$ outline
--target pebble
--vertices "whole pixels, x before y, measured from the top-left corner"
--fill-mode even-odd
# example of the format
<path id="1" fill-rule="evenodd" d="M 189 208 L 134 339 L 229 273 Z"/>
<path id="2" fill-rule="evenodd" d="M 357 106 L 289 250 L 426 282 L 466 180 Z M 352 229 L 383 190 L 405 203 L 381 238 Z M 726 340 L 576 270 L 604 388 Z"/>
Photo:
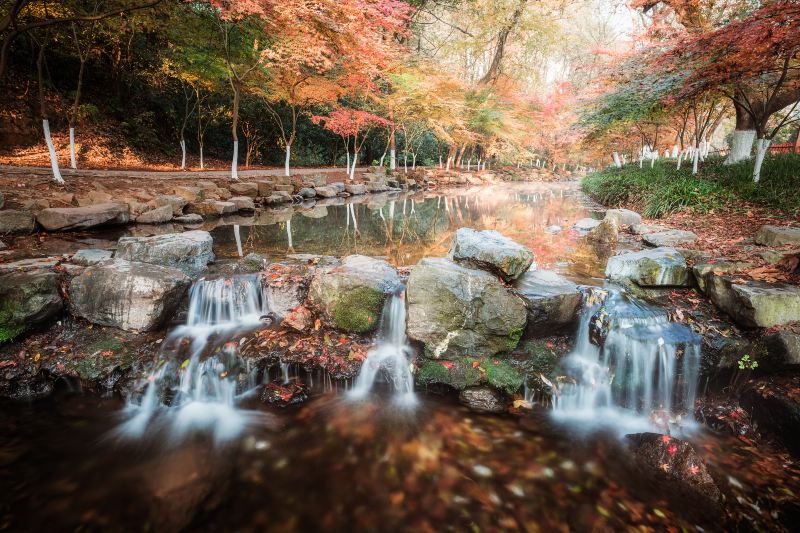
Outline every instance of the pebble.
<path id="1" fill-rule="evenodd" d="M 488 477 L 492 476 L 492 470 L 489 468 L 483 465 L 478 464 L 473 467 L 473 470 L 476 475 L 483 477 Z"/>

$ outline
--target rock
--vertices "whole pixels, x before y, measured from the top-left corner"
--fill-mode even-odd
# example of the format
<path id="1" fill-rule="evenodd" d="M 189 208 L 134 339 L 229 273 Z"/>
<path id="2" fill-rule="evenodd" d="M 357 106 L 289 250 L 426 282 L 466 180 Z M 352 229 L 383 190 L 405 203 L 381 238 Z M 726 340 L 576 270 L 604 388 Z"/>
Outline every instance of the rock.
<path id="1" fill-rule="evenodd" d="M 174 222 L 186 225 L 198 225 L 203 223 L 203 217 L 198 214 L 188 214 L 172 218 Z"/>
<path id="2" fill-rule="evenodd" d="M 628 252 L 609 258 L 604 274 L 610 279 L 616 281 L 630 280 L 640 286 L 647 287 L 688 286 L 691 282 L 684 257 L 676 249 L 665 247 L 635 252 Z"/>
<path id="3" fill-rule="evenodd" d="M 259 195 L 259 187 L 257 183 L 249 183 L 245 182 L 241 183 L 234 182 L 229 185 L 229 189 L 233 196 L 244 196 L 254 198 Z"/>
<path id="4" fill-rule="evenodd" d="M 255 205 L 251 197 L 243 196 L 238 196 L 230 198 L 230 202 L 234 204 L 237 210 L 242 211 L 255 211 Z"/>
<path id="5" fill-rule="evenodd" d="M 443 258 L 425 258 L 414 267 L 408 281 L 407 295 L 408 305 L 407 331 L 410 338 L 425 343 L 426 352 L 436 358 L 446 355 L 489 355 L 512 350 L 517 344 L 524 330 L 527 314 L 525 306 L 521 299 L 509 291 L 497 277 L 486 272 L 467 268 Z"/>
<path id="6" fill-rule="evenodd" d="M 751 415 L 760 428 L 769 430 L 780 439 L 794 456 L 800 456 L 800 403 L 798 403 L 797 391 L 800 390 L 800 375 L 796 374 L 772 376 L 753 381 L 743 392 L 740 399 L 741 404 Z"/>
<path id="7" fill-rule="evenodd" d="M 780 331 L 764 337 L 763 342 L 767 351 L 767 355 L 760 360 L 759 368 L 762 370 L 773 371 L 778 371 L 788 368 L 800 366 L 800 334 L 795 333 L 788 331 Z"/>
<path id="8" fill-rule="evenodd" d="M 40 258 L 31 258 L 10 262 L 0 263 L 0 274 L 16 272 L 27 272 L 37 270 L 50 270 L 59 265 L 60 259 L 56 257 L 44 257 Z"/>
<path id="9" fill-rule="evenodd" d="M 52 198 L 53 202 L 62 204 L 66 206 L 73 206 L 75 203 L 75 194 L 66 192 L 57 193 L 53 194 Z"/>
<path id="10" fill-rule="evenodd" d="M 243 273 L 254 273 L 259 272 L 265 269 L 267 265 L 267 259 L 263 256 L 255 252 L 251 252 L 239 261 L 237 265 L 237 271 Z"/>
<path id="11" fill-rule="evenodd" d="M 83 266 L 92 266 L 112 259 L 113 252 L 108 250 L 96 249 L 80 249 L 71 257 L 71 262 Z"/>
<path id="12" fill-rule="evenodd" d="M 339 191 L 335 188 L 331 186 L 326 186 L 322 187 L 316 187 L 315 189 L 317 195 L 323 198 L 332 198 L 338 196 Z"/>
<path id="13" fill-rule="evenodd" d="M 33 232 L 35 228 L 35 222 L 33 214 L 29 211 L 17 210 L 0 210 L 0 234 L 28 234 Z"/>
<path id="14" fill-rule="evenodd" d="M 66 208 L 53 208 L 45 209 L 39 213 L 36 218 L 37 222 L 49 231 L 81 230 L 108 224 L 124 224 L 130 222 L 130 215 L 128 206 L 121 203 L 105 203 L 86 207 Z"/>
<path id="15" fill-rule="evenodd" d="M 4 242 L 0 241 L 0 251 L 7 249 L 7 245 Z"/>
<path id="16" fill-rule="evenodd" d="M 626 209 L 612 209 L 606 211 L 605 218 L 607 220 L 613 220 L 617 223 L 618 227 L 626 227 L 641 224 L 642 220 L 641 215 L 633 211 Z"/>
<path id="17" fill-rule="evenodd" d="M 647 244 L 655 247 L 670 246 L 674 247 L 693 243 L 698 239 L 697 235 L 691 231 L 687 231 L 670 229 L 662 232 L 644 234 L 642 237 L 643 241 Z"/>
<path id="18" fill-rule="evenodd" d="M 349 183 L 345 185 L 344 191 L 352 195 L 359 195 L 367 193 L 367 187 L 362 184 L 351 184 Z"/>
<path id="19" fill-rule="evenodd" d="M 756 327 L 767 328 L 792 322 L 800 321 L 800 288 L 793 285 L 775 283 L 773 284 L 750 280 L 740 280 L 730 276 L 717 275 L 712 272 L 705 276 L 706 291 L 715 305 L 728 314 L 739 324 L 746 327 Z"/>
<path id="20" fill-rule="evenodd" d="M 228 214 L 236 213 L 236 207 L 234 203 L 211 200 L 206 200 L 206 201 L 191 203 L 186 207 L 187 214 L 198 214 L 205 218 L 213 218 L 222 216 Z"/>
<path id="21" fill-rule="evenodd" d="M 481 385 L 487 385 L 498 391 L 511 395 L 515 394 L 523 384 L 525 378 L 507 361 L 492 357 L 488 358 L 466 357 L 454 359 L 432 359 L 424 357 L 418 357 L 416 361 L 418 368 L 415 379 L 418 384 L 424 386 L 441 384 L 460 390 Z"/>
<path id="22" fill-rule="evenodd" d="M 345 192 L 345 184 L 342 182 L 334 182 L 327 185 L 328 187 L 332 187 L 334 189 L 339 193 Z"/>
<path id="23" fill-rule="evenodd" d="M 114 201 L 113 195 L 107 192 L 94 190 L 88 193 L 86 198 L 78 198 L 78 206 L 85 206 L 109 203 Z"/>
<path id="24" fill-rule="evenodd" d="M 58 276 L 53 272 L 40 270 L 28 272 L 14 272 L 0 276 L 0 342 L 4 342 L 17 336 L 31 326 L 53 318 L 60 313 L 63 308 L 63 302 L 58 287 Z"/>
<path id="25" fill-rule="evenodd" d="M 766 246 L 782 246 L 788 244 L 796 244 L 800 243 L 800 228 L 796 227 L 785 227 L 770 225 L 765 225 L 758 230 L 754 237 L 755 243 Z"/>
<path id="26" fill-rule="evenodd" d="M 5 203 L 5 196 L 3 192 L 1 190 L 0 192 L 0 209 L 2 209 L 4 207 Z"/>
<path id="27" fill-rule="evenodd" d="M 642 223 L 640 224 L 635 224 L 630 226 L 629 230 L 632 234 L 639 235 L 662 232 L 671 229 L 666 226 L 655 224 L 646 224 Z"/>
<path id="28" fill-rule="evenodd" d="M 269 196 L 264 198 L 264 203 L 267 205 L 276 205 L 285 203 L 293 201 L 290 194 L 284 191 L 276 191 Z"/>
<path id="29" fill-rule="evenodd" d="M 534 256 L 532 251 L 497 232 L 492 230 L 480 231 L 469 228 L 460 228 L 455 232 L 449 253 L 449 258 L 457 263 L 472 267 L 486 270 L 495 273 L 507 281 L 513 281 L 526 272 L 533 262 Z"/>
<path id="30" fill-rule="evenodd" d="M 273 188 L 273 192 L 284 192 L 291 196 L 294 192 L 295 188 L 293 184 L 285 183 L 283 184 L 276 184 Z"/>
<path id="31" fill-rule="evenodd" d="M 572 325 L 580 308 L 582 297 L 576 284 L 560 276 L 554 272 L 545 270 L 527 271 L 515 284 L 515 288 L 525 302 L 527 309 L 527 317 L 526 334 L 530 336 L 544 334 L 548 335 Z"/>
<path id="32" fill-rule="evenodd" d="M 692 269 L 696 281 L 701 291 L 705 292 L 705 276 L 712 272 L 719 274 L 730 274 L 742 271 L 750 268 L 754 265 L 748 262 L 730 261 L 723 259 L 715 259 L 710 261 L 695 264 Z"/>
<path id="33" fill-rule="evenodd" d="M 170 205 L 165 205 L 160 207 L 159 207 L 143 213 L 136 218 L 136 222 L 142 224 L 163 224 L 171 221 L 173 217 L 173 207 Z"/>
<path id="34" fill-rule="evenodd" d="M 594 243 L 608 246 L 617 244 L 619 232 L 617 224 L 614 219 L 603 219 L 597 226 L 590 230 L 586 236 L 587 240 Z"/>
<path id="35" fill-rule="evenodd" d="M 266 197 L 272 193 L 274 185 L 272 181 L 266 180 L 260 180 L 256 182 L 258 189 L 258 196 Z"/>
<path id="36" fill-rule="evenodd" d="M 584 218 L 577 221 L 573 226 L 574 229 L 578 231 L 588 231 L 598 226 L 602 221 L 591 218 Z"/>
<path id="37" fill-rule="evenodd" d="M 720 492 L 702 459 L 688 442 L 672 437 L 655 433 L 638 433 L 625 435 L 632 454 L 638 465 L 655 478 L 674 487 L 688 497 L 698 497 L 709 504 L 717 505 L 720 499 Z"/>
<path id="38" fill-rule="evenodd" d="M 314 275 L 309 292 L 310 300 L 320 308 L 330 322 L 337 328 L 346 331 L 363 333 L 377 328 L 386 296 L 400 287 L 400 279 L 395 269 L 385 261 L 359 255 L 352 255 L 344 258 L 341 265 L 319 269 Z"/>
<path id="39" fill-rule="evenodd" d="M 467 388 L 460 392 L 459 397 L 459 401 L 473 411 L 481 413 L 501 413 L 506 411 L 506 402 L 501 393 L 490 387 L 482 386 L 484 387 L 473 387 Z"/>
<path id="40" fill-rule="evenodd" d="M 313 314 L 307 307 L 300 305 L 287 314 L 283 320 L 282 324 L 298 332 L 306 331 L 311 325 L 313 321 Z"/>
<path id="41" fill-rule="evenodd" d="M 309 390 L 304 384 L 297 382 L 293 382 L 282 384 L 272 382 L 265 385 L 261 397 L 261 401 L 268 404 L 276 405 L 280 407 L 285 407 L 302 403 L 308 400 L 309 396 Z"/>
<path id="42" fill-rule="evenodd" d="M 314 188 L 308 187 L 302 187 L 304 188 L 300 188 L 297 194 L 302 197 L 305 198 L 312 198 L 316 197 L 317 193 Z"/>
<path id="43" fill-rule="evenodd" d="M 188 203 L 192 203 L 202 201 L 204 198 L 203 190 L 199 187 L 181 186 L 176 186 L 173 190 L 174 194 L 185 199 Z"/>
<path id="44" fill-rule="evenodd" d="M 24 202 L 23 207 L 24 210 L 30 211 L 35 213 L 47 208 L 51 207 L 49 200 L 41 198 L 36 198 Z"/>
<path id="45" fill-rule="evenodd" d="M 788 250 L 784 251 L 776 250 L 767 250 L 759 253 L 757 255 L 764 259 L 764 260 L 770 264 L 776 265 L 782 262 L 788 258 L 788 257 L 793 256 L 798 253 L 797 250 Z"/>
<path id="46" fill-rule="evenodd" d="M 552 234 L 557 234 L 564 230 L 561 226 L 556 225 L 550 225 L 545 228 L 545 232 Z"/>
<path id="47" fill-rule="evenodd" d="M 161 325 L 165 320 L 173 315 L 190 284 L 189 278 L 178 269 L 152 264 L 115 259 L 109 262 L 87 268 L 83 273 L 72 280 L 69 290 L 71 312 L 94 323 L 134 331 L 149 331 Z"/>
<path id="48" fill-rule="evenodd" d="M 310 281 L 304 273 L 302 268 L 294 268 L 286 269 L 283 265 L 273 264 L 268 267 L 268 275 L 263 278 L 265 298 L 269 309 L 280 317 L 285 317 L 295 309 L 302 305 L 308 294 L 308 285 Z M 332 261 L 333 266 L 339 261 Z"/>
<path id="49" fill-rule="evenodd" d="M 205 231 L 195 230 L 182 233 L 176 233 L 147 237 L 123 237 L 118 240 L 115 259 L 153 264 L 177 268 L 189 275 L 196 275 L 203 271 L 209 262 L 213 261 L 214 257 L 212 250 L 213 239 L 209 233 Z"/>
<path id="50" fill-rule="evenodd" d="M 182 215 L 184 207 L 188 204 L 187 200 L 183 197 L 176 195 L 159 195 L 152 202 L 159 207 L 170 205 L 173 211 L 173 216 L 177 217 Z"/>

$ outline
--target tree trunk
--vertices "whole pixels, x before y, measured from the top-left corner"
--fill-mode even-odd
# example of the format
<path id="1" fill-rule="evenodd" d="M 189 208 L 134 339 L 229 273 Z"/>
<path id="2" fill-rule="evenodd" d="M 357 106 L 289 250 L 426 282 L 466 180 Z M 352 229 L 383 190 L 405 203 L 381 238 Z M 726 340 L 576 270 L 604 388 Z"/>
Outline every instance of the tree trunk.
<path id="1" fill-rule="evenodd" d="M 761 168 L 768 149 L 771 143 L 771 139 L 759 138 L 755 141 L 756 151 L 756 155 L 753 173 L 753 181 L 757 184 L 760 180 Z"/>
<path id="2" fill-rule="evenodd" d="M 237 133 L 238 125 L 240 90 L 236 83 L 232 83 L 234 95 L 233 97 L 232 122 L 233 155 L 231 166 L 231 180 L 238 181 L 238 132 Z"/>
<path id="3" fill-rule="evenodd" d="M 614 151 L 612 154 L 613 163 L 616 168 L 620 168 L 623 166 L 622 165 L 618 152 Z"/>
<path id="4" fill-rule="evenodd" d="M 82 56 L 80 60 L 80 64 L 75 97 L 73 103 L 72 112 L 70 113 L 69 120 L 70 144 L 70 158 L 71 168 L 77 169 L 77 162 L 75 146 L 75 124 L 77 120 L 82 89 L 82 85 L 86 61 L 85 56 Z"/>
<path id="5" fill-rule="evenodd" d="M 396 145 L 395 132 L 393 129 L 390 133 L 390 142 L 389 140 L 390 148 L 390 164 L 389 168 L 392 172 L 396 170 Z"/>
<path id="6" fill-rule="evenodd" d="M 497 36 L 497 42 L 492 62 L 487 72 L 479 82 L 479 85 L 484 85 L 495 82 L 500 73 L 500 69 L 505 50 L 506 43 L 509 35 L 516 27 L 522 15 L 528 0 L 518 0 L 518 3 L 508 22 L 502 27 Z"/>
<path id="7" fill-rule="evenodd" d="M 182 154 L 181 170 L 185 170 L 186 168 L 186 143 L 184 138 L 181 138 L 180 143 Z"/>
<path id="8" fill-rule="evenodd" d="M 291 176 L 290 166 L 291 150 L 291 144 L 286 144 L 285 153 L 285 162 L 284 175 L 287 177 Z"/>
<path id="9" fill-rule="evenodd" d="M 49 123 L 43 85 L 43 68 L 45 44 L 41 42 L 36 62 L 38 79 L 40 104 L 40 111 L 45 139 L 49 154 L 54 181 L 60 184 L 65 183 L 61 175 L 56 153 L 52 139 Z"/>
<path id="10" fill-rule="evenodd" d="M 755 125 L 752 118 L 745 108 L 735 102 L 734 103 L 736 122 L 729 153 L 724 164 L 729 165 L 735 164 L 742 161 L 750 159 L 752 151 L 753 144 L 756 137 Z"/>
<path id="11" fill-rule="evenodd" d="M 699 157 L 699 149 L 697 141 L 695 141 L 695 145 L 692 150 L 693 163 L 692 164 L 692 175 L 696 175 L 698 173 Z"/>

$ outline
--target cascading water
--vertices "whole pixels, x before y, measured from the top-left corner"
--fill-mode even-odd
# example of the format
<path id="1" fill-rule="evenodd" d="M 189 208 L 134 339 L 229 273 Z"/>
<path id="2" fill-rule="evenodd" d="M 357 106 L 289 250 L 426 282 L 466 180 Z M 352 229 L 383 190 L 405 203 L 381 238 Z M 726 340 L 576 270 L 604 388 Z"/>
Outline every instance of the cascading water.
<path id="1" fill-rule="evenodd" d="M 405 291 L 401 290 L 387 299 L 382 315 L 377 346 L 370 351 L 362 366 L 353 388 L 347 395 L 352 399 L 363 399 L 367 397 L 379 376 L 383 376 L 393 391 L 393 401 L 402 406 L 410 407 L 418 403 L 414 391 L 414 380 L 408 359 L 414 354 L 406 336 L 406 324 Z"/>
<path id="2" fill-rule="evenodd" d="M 634 301 L 621 294 L 609 294 L 603 304 L 590 304 L 591 294 L 585 303 L 575 348 L 562 362 L 562 372 L 567 378 L 554 396 L 554 413 L 557 418 L 574 419 L 594 424 L 610 425 L 626 431 L 644 427 L 669 432 L 670 422 L 692 419 L 700 365 L 700 337 L 683 325 L 670 322 L 666 313 L 646 304 Z"/>
<path id="3" fill-rule="evenodd" d="M 256 372 L 239 357 L 237 344 L 228 340 L 243 332 L 262 325 L 261 319 L 268 311 L 265 297 L 258 274 L 222 279 L 200 280 L 192 286 L 186 325 L 177 327 L 167 338 L 162 345 L 160 362 L 139 401 L 131 400 L 126 409 L 127 420 L 116 430 L 119 436 L 131 438 L 141 437 L 149 430 L 166 430 L 171 440 L 178 441 L 196 431 L 210 431 L 218 444 L 234 438 L 258 413 L 237 408 L 238 401 L 255 387 Z"/>

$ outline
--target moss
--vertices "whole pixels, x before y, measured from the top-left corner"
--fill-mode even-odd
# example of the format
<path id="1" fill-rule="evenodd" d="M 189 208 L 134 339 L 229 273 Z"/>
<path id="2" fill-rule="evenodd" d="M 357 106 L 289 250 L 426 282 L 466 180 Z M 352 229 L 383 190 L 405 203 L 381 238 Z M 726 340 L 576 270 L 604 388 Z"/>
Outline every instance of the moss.
<path id="1" fill-rule="evenodd" d="M 419 368 L 417 374 L 417 382 L 426 385 L 437 383 L 449 384 L 449 371 L 442 363 L 435 361 L 425 361 Z"/>
<path id="2" fill-rule="evenodd" d="M 0 342 L 4 342 L 13 339 L 26 330 L 26 324 L 18 324 L 14 319 L 14 312 L 10 301 L 6 300 L 0 303 Z"/>
<path id="3" fill-rule="evenodd" d="M 510 394 L 514 394 L 523 384 L 523 378 L 510 364 L 505 361 L 493 359 L 487 359 L 482 362 L 479 368 L 483 369 L 486 381 L 495 388 L 502 390 Z"/>
<path id="4" fill-rule="evenodd" d="M 95 342 L 88 346 L 86 351 L 89 353 L 93 353 L 99 351 L 117 351 L 122 350 L 124 346 L 121 340 L 117 338 L 113 337 L 108 338 L 99 340 Z"/>
<path id="5" fill-rule="evenodd" d="M 437 383 L 448 385 L 459 390 L 485 383 L 510 394 L 514 393 L 522 386 L 523 378 L 508 362 L 490 358 L 467 358 L 460 360 L 434 361 L 427 360 L 422 363 L 417 373 L 417 382 L 424 385 Z"/>
<path id="6" fill-rule="evenodd" d="M 511 351 L 515 349 L 519 343 L 519 342 L 522 337 L 524 330 L 523 328 L 519 328 L 512 330 L 509 334 L 508 338 L 507 351 Z"/>
<path id="7" fill-rule="evenodd" d="M 385 296 L 378 290 L 365 286 L 361 286 L 346 292 L 336 304 L 333 312 L 332 319 L 336 328 L 349 332 L 364 333 L 375 329 L 378 324 Z"/>

